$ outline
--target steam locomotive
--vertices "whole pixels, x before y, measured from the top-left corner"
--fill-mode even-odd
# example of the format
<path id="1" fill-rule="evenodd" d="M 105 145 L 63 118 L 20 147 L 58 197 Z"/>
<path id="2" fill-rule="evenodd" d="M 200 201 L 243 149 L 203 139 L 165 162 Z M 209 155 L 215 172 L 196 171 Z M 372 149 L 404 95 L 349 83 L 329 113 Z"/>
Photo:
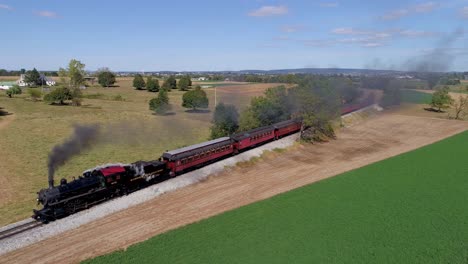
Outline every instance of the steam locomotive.
<path id="1" fill-rule="evenodd" d="M 85 171 L 82 175 L 68 183 L 66 179 L 61 180 L 59 186 L 54 186 L 53 180 L 49 181 L 49 188 L 43 189 L 38 192 L 37 202 L 44 207 L 39 210 L 33 210 L 33 219 L 47 223 L 62 218 L 99 203 L 138 190 L 156 182 L 164 180 L 228 157 L 263 144 L 300 131 L 302 124 L 299 120 L 289 120 L 282 122 L 231 135 L 230 137 L 224 137 L 163 153 L 159 160 L 141 161 L 129 164 L 114 164 L 101 166 Z M 349 113 L 369 105 L 369 101 L 357 105 L 347 106 L 342 109 L 342 114 Z"/>

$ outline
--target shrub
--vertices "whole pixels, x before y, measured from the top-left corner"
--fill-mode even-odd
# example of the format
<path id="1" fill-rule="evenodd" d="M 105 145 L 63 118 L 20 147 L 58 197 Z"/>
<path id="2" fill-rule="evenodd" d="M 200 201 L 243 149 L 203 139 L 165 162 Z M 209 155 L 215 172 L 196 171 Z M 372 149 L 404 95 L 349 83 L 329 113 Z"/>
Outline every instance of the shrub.
<path id="1" fill-rule="evenodd" d="M 27 91 L 32 101 L 38 101 L 42 96 L 42 92 L 40 90 L 33 88 L 29 88 Z"/>

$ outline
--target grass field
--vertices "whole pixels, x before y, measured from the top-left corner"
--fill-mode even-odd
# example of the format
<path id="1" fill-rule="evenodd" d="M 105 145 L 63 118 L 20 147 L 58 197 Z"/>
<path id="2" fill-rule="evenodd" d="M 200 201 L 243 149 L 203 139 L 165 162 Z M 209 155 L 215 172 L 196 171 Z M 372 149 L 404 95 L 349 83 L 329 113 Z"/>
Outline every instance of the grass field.
<path id="1" fill-rule="evenodd" d="M 421 92 L 412 90 L 402 90 L 402 101 L 406 103 L 423 104 L 428 104 L 431 102 L 432 96 L 431 94 Z"/>
<path id="2" fill-rule="evenodd" d="M 47 172 L 46 165 L 48 154 L 53 146 L 69 137 L 72 132 L 73 124 L 84 124 L 97 123 L 117 127 L 104 140 L 107 144 L 101 144 L 77 156 L 57 171 L 56 182 L 63 177 L 70 178 L 79 175 L 82 171 L 100 164 L 120 162 L 126 163 L 144 159 L 157 159 L 165 150 L 173 149 L 206 140 L 209 136 L 209 129 L 214 107 L 214 89 L 206 89 L 210 100 L 210 112 L 197 113 L 187 112 L 181 105 L 182 92 L 174 90 L 169 93 L 170 100 L 173 107 L 172 114 L 164 116 L 155 116 L 148 110 L 148 101 L 157 94 L 145 91 L 136 91 L 131 86 L 132 78 L 118 78 L 117 87 L 111 88 L 91 87 L 84 91 L 83 107 L 61 106 L 52 106 L 44 103 L 26 100 L 27 95 L 23 94 L 15 98 L 7 98 L 4 91 L 0 91 L 0 107 L 13 115 L 0 117 L 0 182 L 1 186 L 0 199 L 0 225 L 23 219 L 30 216 L 35 205 L 36 191 L 47 186 Z M 250 96 L 257 95 L 249 90 L 256 91 L 261 94 L 268 87 L 277 86 L 274 84 L 239 85 L 246 91 L 227 87 L 217 89 L 217 102 L 233 103 L 242 109 L 249 101 Z M 6 118 L 11 118 L 9 124 L 1 125 Z M 224 94 L 224 89 L 230 92 Z M 236 91 L 234 97 L 231 91 Z"/>
<path id="3" fill-rule="evenodd" d="M 468 259 L 468 195 L 468 164 L 466 160 L 468 153 L 468 131 L 440 142 L 310 185 L 166 233 L 118 252 L 87 261 L 87 263 L 465 263 Z"/>

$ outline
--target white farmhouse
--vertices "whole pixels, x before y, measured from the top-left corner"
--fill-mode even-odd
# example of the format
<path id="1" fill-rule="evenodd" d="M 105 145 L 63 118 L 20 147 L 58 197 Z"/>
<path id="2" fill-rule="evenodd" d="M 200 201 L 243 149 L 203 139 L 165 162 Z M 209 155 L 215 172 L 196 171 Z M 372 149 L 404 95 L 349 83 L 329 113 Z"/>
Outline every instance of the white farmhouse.
<path id="1" fill-rule="evenodd" d="M 48 77 L 43 74 L 40 74 L 40 77 L 43 83 L 44 84 L 48 86 L 52 86 L 56 85 L 56 83 L 52 78 Z M 21 74 L 20 77 L 20 79 L 15 82 L 21 87 L 29 86 L 28 85 L 28 83 L 26 83 L 25 78 L 25 74 Z"/>

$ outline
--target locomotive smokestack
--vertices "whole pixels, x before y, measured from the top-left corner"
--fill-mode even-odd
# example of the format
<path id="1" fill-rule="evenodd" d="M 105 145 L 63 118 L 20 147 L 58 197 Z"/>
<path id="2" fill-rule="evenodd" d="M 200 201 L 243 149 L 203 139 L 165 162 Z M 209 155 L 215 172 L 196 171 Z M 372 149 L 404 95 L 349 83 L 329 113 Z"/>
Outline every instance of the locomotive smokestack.
<path id="1" fill-rule="evenodd" d="M 61 144 L 54 146 L 54 147 L 49 155 L 48 166 L 48 177 L 49 187 L 54 187 L 54 178 L 55 170 L 66 162 L 74 156 L 89 148 L 93 145 L 97 139 L 99 131 L 99 125 L 75 125 L 74 129 L 74 133 L 71 137 Z"/>

